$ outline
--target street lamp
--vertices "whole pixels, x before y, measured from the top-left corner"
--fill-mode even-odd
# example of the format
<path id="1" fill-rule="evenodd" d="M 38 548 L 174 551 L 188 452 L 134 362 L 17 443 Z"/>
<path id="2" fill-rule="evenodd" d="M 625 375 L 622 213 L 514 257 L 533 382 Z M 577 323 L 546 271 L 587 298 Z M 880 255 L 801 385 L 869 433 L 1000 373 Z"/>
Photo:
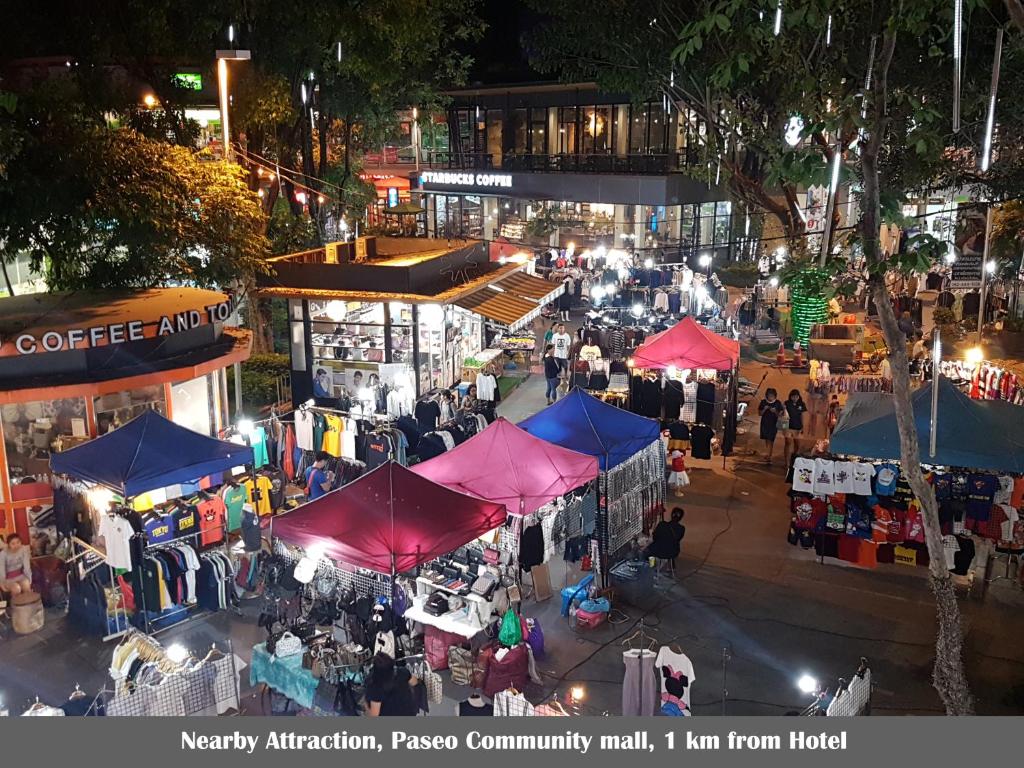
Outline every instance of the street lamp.
<path id="1" fill-rule="evenodd" d="M 222 140 L 224 148 L 224 159 L 230 161 L 233 157 L 230 142 L 228 78 L 227 61 L 250 60 L 251 54 L 250 50 L 226 49 L 216 51 L 218 81 L 222 131 Z M 233 43 L 233 27 L 230 36 Z"/>
<path id="2" fill-rule="evenodd" d="M 797 686 L 801 692 L 809 695 L 815 693 L 819 690 L 817 679 L 808 674 L 803 674 L 797 681 Z"/>

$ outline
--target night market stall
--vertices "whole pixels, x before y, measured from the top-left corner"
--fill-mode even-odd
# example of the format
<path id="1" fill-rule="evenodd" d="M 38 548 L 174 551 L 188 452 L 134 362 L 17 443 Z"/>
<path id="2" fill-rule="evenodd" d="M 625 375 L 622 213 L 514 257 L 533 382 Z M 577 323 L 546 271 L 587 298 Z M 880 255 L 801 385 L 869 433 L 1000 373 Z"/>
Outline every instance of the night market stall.
<path id="1" fill-rule="evenodd" d="M 598 462 L 592 457 L 559 446 L 532 435 L 503 418 L 499 418 L 484 430 L 447 453 L 413 467 L 413 472 L 451 489 L 504 505 L 512 517 L 511 524 L 503 527 L 495 544 L 519 570 L 530 570 L 535 589 L 542 593 L 549 590 L 550 580 L 546 563 L 549 555 L 568 541 L 584 539 L 585 500 L 595 501 L 592 489 L 579 490 L 599 476 Z"/>
<path id="2" fill-rule="evenodd" d="M 892 395 L 885 393 L 853 392 L 830 441 L 830 453 L 794 458 L 791 499 L 793 512 L 789 542 L 816 550 L 821 557 L 834 557 L 869 568 L 881 563 L 925 566 L 929 563 L 920 508 L 901 469 L 899 436 Z M 912 394 L 912 405 L 925 472 L 936 493 L 948 568 L 958 577 L 987 572 L 993 552 L 1010 557 L 1024 552 L 1024 526 L 1017 512 L 1024 499 L 1024 458 L 1018 436 L 1024 426 L 1024 412 L 1007 402 L 972 400 L 945 377 L 938 380 L 936 419 L 933 426 L 932 383 L 926 385 Z M 930 444 L 934 427 L 934 453 Z"/>
<path id="3" fill-rule="evenodd" d="M 268 641 L 254 648 L 251 675 L 252 684 L 265 683 L 304 707 L 356 715 L 360 688 L 373 656 L 381 652 L 406 664 L 428 660 L 433 670 L 446 668 L 449 649 L 478 637 L 493 621 L 497 577 L 481 565 L 482 557 L 471 562 L 465 545 L 505 524 L 505 505 L 458 493 L 422 477 L 394 462 L 388 462 L 354 481 L 274 520 L 275 560 L 284 567 L 280 577 L 267 576 L 272 590 L 289 590 L 305 597 L 298 612 L 276 605 L 265 610 Z M 436 675 L 424 664 L 417 674 L 433 690 Z M 300 554 L 283 548 L 285 544 L 301 548 Z M 302 657 L 313 660 L 304 667 Z"/>
<path id="4" fill-rule="evenodd" d="M 54 483 L 54 504 L 57 515 L 85 517 L 84 529 L 93 530 L 103 541 L 102 549 L 92 542 L 74 536 L 72 562 L 81 561 L 81 569 L 74 569 L 70 587 L 70 615 L 107 636 L 123 630 L 125 615 L 135 613 L 135 622 L 148 631 L 163 628 L 189 617 L 196 608 L 219 610 L 230 607 L 235 566 L 225 550 L 229 532 L 235 521 L 240 529 L 247 525 L 259 536 L 259 522 L 252 506 L 259 491 L 242 489 L 237 520 L 233 521 L 219 487 L 238 487 L 235 472 L 242 473 L 254 463 L 251 447 L 219 440 L 191 431 L 150 410 L 115 430 L 76 447 L 50 456 L 50 466 L 59 477 Z"/>
<path id="5" fill-rule="evenodd" d="M 712 439 L 721 434 L 722 456 L 729 455 L 735 442 L 737 422 L 737 400 L 739 344 L 703 327 L 691 317 L 685 317 L 672 328 L 648 338 L 632 355 L 631 410 L 652 418 L 662 418 L 671 423 L 672 439 L 690 442 L 690 455 L 696 459 L 707 460 L 711 458 Z"/>
<path id="6" fill-rule="evenodd" d="M 559 401 L 519 424 L 523 430 L 550 443 L 596 458 L 601 474 L 600 485 L 603 502 L 598 517 L 597 531 L 602 554 L 609 560 L 641 533 L 645 516 L 659 508 L 664 498 L 664 475 L 665 459 L 658 423 L 605 403 L 577 388 Z"/>

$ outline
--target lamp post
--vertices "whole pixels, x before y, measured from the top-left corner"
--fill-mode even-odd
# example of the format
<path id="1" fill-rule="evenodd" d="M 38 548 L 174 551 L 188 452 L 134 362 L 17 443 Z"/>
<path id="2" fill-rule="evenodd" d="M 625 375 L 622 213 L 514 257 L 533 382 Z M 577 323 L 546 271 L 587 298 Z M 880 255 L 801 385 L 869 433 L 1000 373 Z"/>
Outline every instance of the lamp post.
<path id="1" fill-rule="evenodd" d="M 229 107 L 228 80 L 227 61 L 249 60 L 251 56 L 250 50 L 230 49 L 216 50 L 219 97 L 221 116 L 222 138 L 224 150 L 224 159 L 229 161 L 233 159 L 233 155 L 230 143 Z M 230 36 L 233 43 L 233 33 Z"/>

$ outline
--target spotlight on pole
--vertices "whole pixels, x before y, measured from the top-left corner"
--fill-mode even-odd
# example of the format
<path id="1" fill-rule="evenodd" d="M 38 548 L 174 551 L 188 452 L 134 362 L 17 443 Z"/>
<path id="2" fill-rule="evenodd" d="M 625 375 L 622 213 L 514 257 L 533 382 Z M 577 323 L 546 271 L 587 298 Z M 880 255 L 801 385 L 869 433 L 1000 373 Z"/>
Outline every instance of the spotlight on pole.
<path id="1" fill-rule="evenodd" d="M 797 681 L 797 686 L 802 693 L 809 694 L 814 694 L 819 690 L 817 679 L 808 674 L 803 674 Z"/>

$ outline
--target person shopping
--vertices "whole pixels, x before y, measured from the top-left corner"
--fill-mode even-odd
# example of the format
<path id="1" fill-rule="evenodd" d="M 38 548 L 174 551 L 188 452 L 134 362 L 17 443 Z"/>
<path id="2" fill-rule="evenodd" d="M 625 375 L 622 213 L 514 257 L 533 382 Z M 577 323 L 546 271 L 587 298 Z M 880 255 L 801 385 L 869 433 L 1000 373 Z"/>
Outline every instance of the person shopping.
<path id="1" fill-rule="evenodd" d="M 685 535 L 685 527 L 682 523 L 685 513 L 681 507 L 676 507 L 672 510 L 669 522 L 661 519 L 652 532 L 652 539 L 651 543 L 644 552 L 645 556 L 673 562 L 679 557 L 681 550 L 681 545 Z"/>
<path id="2" fill-rule="evenodd" d="M 32 577 L 30 549 L 24 545 L 19 534 L 11 533 L 7 539 L 7 547 L 0 551 L 0 590 L 8 593 L 12 596 L 31 592 Z"/>
<path id="3" fill-rule="evenodd" d="M 767 388 L 764 400 L 760 402 L 758 411 L 760 416 L 760 438 L 765 442 L 766 456 L 766 463 L 771 466 L 774 443 L 777 436 L 779 419 L 786 410 L 777 398 L 777 391 L 773 388 Z"/>
<path id="4" fill-rule="evenodd" d="M 569 360 L 572 343 L 572 339 L 566 331 L 563 323 L 558 326 L 558 331 L 553 337 L 552 342 L 554 346 L 554 355 L 560 370 L 563 375 L 568 376 L 569 366 Z"/>
<path id="5" fill-rule="evenodd" d="M 557 399 L 561 368 L 558 362 L 554 356 L 554 344 L 547 344 L 545 348 L 543 360 L 545 377 L 547 386 L 546 393 L 546 401 L 548 405 L 553 404 Z"/>
<path id="6" fill-rule="evenodd" d="M 378 653 L 373 657 L 371 670 L 366 686 L 367 717 L 388 716 L 414 716 L 418 713 L 413 690 L 419 681 L 404 667 L 397 667 L 394 659 L 384 653 Z"/>
<path id="7" fill-rule="evenodd" d="M 798 389 L 792 389 L 785 404 L 788 420 L 788 427 L 783 431 L 784 445 L 784 462 L 788 467 L 790 458 L 798 449 L 799 437 L 803 428 L 803 414 L 808 410 Z"/>

